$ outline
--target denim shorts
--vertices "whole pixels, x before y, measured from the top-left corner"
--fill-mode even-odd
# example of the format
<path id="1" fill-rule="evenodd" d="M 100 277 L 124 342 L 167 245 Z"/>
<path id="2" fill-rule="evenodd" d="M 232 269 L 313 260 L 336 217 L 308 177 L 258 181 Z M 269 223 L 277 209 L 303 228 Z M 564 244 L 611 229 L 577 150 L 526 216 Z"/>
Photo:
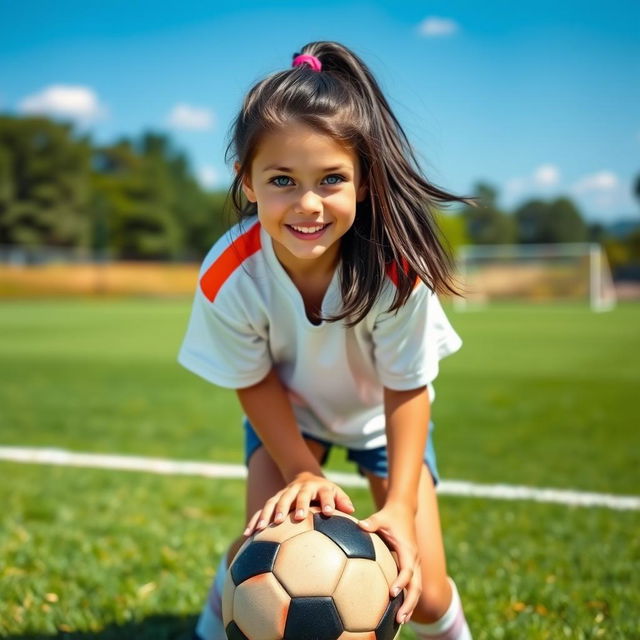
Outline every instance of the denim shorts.
<path id="1" fill-rule="evenodd" d="M 364 450 L 358 449 L 346 448 L 347 454 L 347 459 L 355 463 L 359 474 L 364 476 L 366 471 L 380 477 L 388 477 L 388 469 L 387 446 L 383 446 Z M 429 421 L 429 432 L 424 452 L 423 459 L 432 477 L 435 486 L 440 482 L 433 442 L 433 432 L 435 428 L 433 421 Z M 245 462 L 247 466 L 251 456 L 262 444 L 261 440 L 245 416 L 243 423 L 245 434 Z M 326 464 L 331 448 L 335 444 L 302 432 L 304 438 L 318 442 L 326 448 L 321 464 Z"/>

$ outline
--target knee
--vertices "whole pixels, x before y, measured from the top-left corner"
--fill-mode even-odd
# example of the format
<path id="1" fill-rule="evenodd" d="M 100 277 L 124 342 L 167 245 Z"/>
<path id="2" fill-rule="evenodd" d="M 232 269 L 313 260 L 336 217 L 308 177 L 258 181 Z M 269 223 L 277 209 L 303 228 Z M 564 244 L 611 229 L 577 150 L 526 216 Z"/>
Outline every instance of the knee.
<path id="1" fill-rule="evenodd" d="M 452 594 L 450 586 L 446 578 L 440 581 L 431 583 L 424 585 L 419 599 L 412 616 L 412 620 L 419 623 L 432 623 L 440 619 L 446 612 L 451 602 Z"/>

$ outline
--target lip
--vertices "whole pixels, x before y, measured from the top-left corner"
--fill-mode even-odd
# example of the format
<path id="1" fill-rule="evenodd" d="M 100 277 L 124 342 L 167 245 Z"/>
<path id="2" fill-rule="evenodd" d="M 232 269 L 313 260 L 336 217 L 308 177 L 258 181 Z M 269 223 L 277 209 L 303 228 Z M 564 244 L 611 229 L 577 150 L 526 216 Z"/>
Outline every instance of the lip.
<path id="1" fill-rule="evenodd" d="M 313 240 L 321 237 L 330 225 L 332 223 L 317 223 L 313 224 L 305 223 L 307 224 L 294 225 L 303 228 L 313 228 L 319 224 L 323 224 L 323 228 L 318 231 L 314 233 L 302 233 L 297 231 L 289 224 L 285 225 L 293 236 L 299 239 L 306 240 Z"/>

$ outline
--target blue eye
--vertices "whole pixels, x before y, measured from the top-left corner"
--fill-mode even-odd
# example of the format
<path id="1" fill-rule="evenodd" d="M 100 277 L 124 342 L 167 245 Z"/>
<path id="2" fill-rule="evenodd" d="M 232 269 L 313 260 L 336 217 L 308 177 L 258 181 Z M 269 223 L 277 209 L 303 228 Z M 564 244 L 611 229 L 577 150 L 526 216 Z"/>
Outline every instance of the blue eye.
<path id="1" fill-rule="evenodd" d="M 284 187 L 291 186 L 291 184 L 284 184 L 277 181 L 284 180 L 288 181 L 292 179 L 290 177 L 283 175 L 272 178 L 269 182 L 279 187 Z M 345 181 L 344 177 L 338 174 L 331 174 L 324 179 L 329 180 L 337 177 L 338 181 L 331 181 L 326 184 L 333 186 Z"/>
<path id="2" fill-rule="evenodd" d="M 290 185 L 277 183 L 277 181 L 281 179 L 289 180 L 291 179 L 287 176 L 275 176 L 270 182 L 274 183 L 277 186 L 288 186 Z"/>

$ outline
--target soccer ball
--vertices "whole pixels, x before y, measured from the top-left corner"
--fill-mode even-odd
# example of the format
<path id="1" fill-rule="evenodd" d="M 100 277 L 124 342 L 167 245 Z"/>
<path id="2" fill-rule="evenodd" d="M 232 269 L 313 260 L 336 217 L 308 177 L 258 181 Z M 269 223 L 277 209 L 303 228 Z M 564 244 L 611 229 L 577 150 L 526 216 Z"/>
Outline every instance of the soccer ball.
<path id="1" fill-rule="evenodd" d="M 400 624 L 394 619 L 405 597 L 402 591 L 392 600 L 388 589 L 399 573 L 395 555 L 378 535 L 367 532 L 359 527 L 355 518 L 338 511 L 330 516 L 324 516 L 319 507 L 312 506 L 305 520 L 293 520 L 292 513 L 280 524 L 273 524 L 253 534 L 240 548 L 227 572 L 223 594 L 223 620 L 228 640 L 391 640 L 399 635 Z"/>

